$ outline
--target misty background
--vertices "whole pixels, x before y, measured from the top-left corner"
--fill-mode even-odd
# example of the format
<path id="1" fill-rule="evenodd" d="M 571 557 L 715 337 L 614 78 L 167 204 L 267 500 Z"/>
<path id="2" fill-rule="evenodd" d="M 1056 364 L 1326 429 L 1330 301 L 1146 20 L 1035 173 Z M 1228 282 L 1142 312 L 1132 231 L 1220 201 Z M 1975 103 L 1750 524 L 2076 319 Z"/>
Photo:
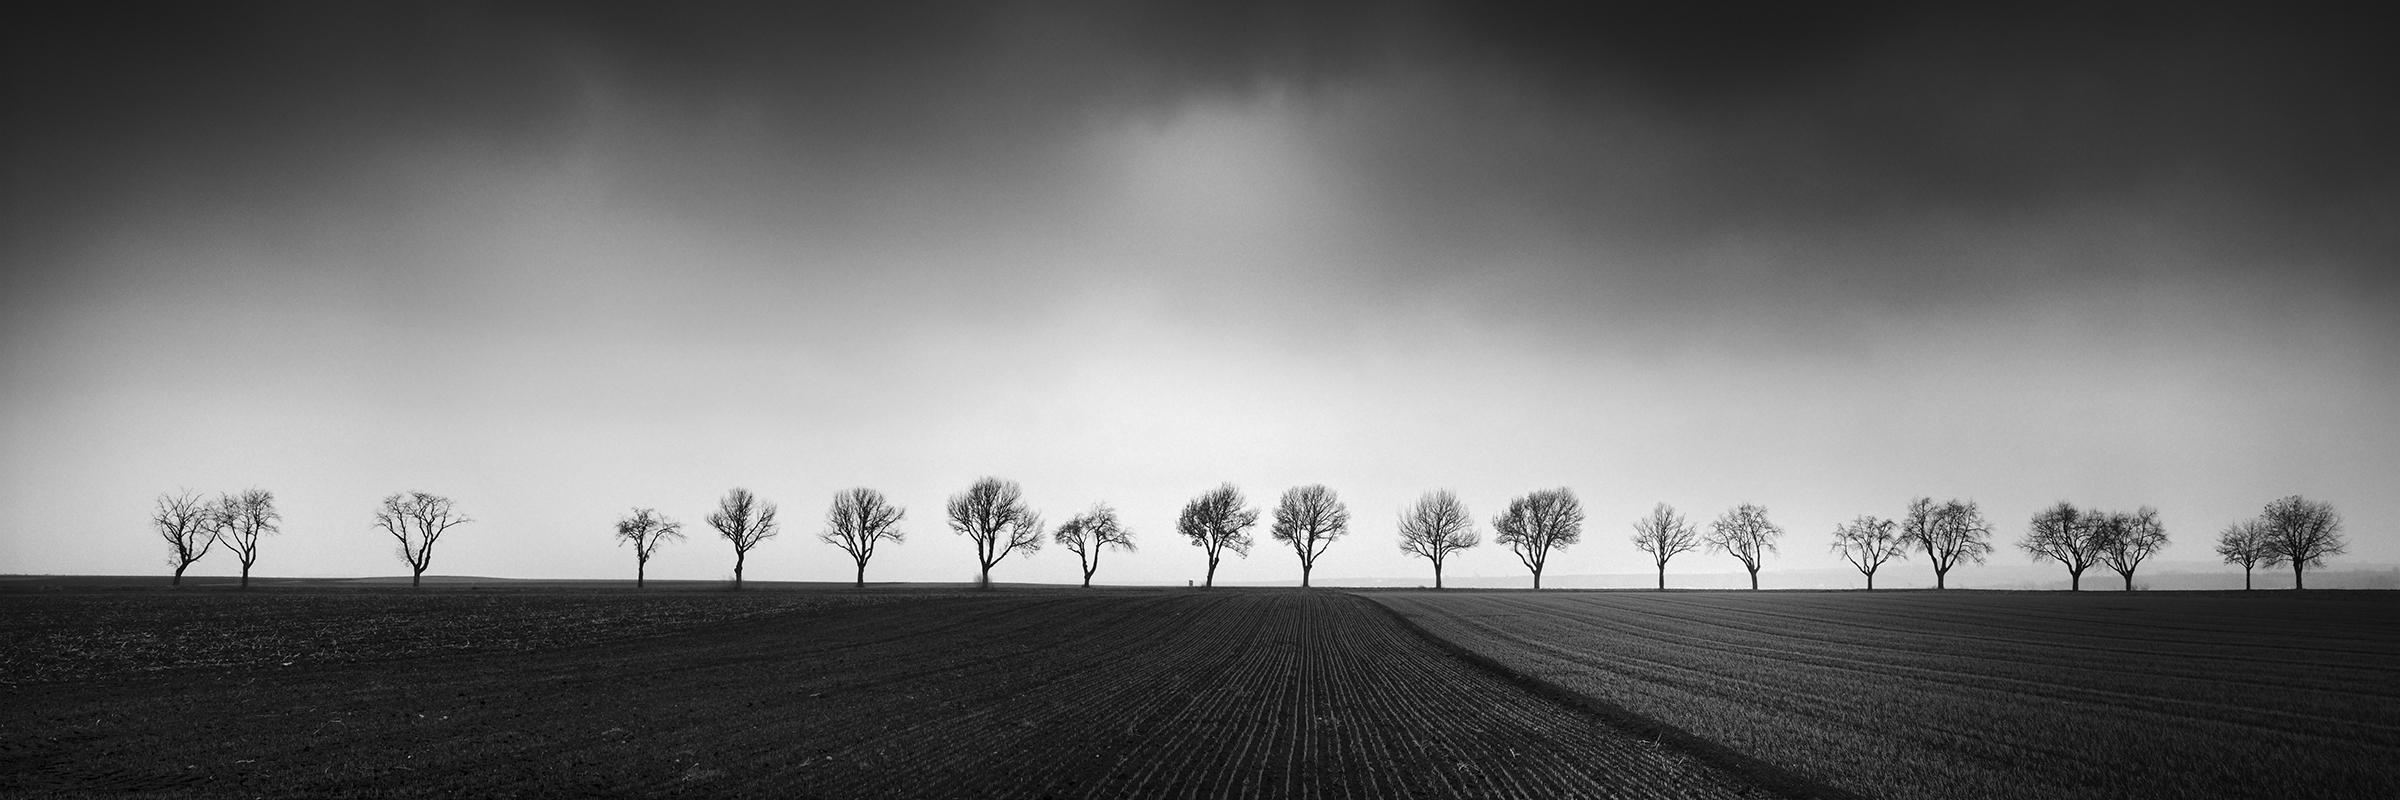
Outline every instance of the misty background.
<path id="1" fill-rule="evenodd" d="M 1396 547 L 1394 520 L 1424 490 L 1454 488 L 1481 521 L 1487 544 L 1453 557 L 1452 578 L 1526 576 L 1487 525 L 1511 496 L 1563 484 L 1586 504 L 1585 541 L 1552 555 L 1552 576 L 1649 573 L 1629 525 L 1662 500 L 1702 522 L 1741 502 L 1761 503 L 1789 533 L 1760 576 L 1842 569 L 1829 532 L 1858 514 L 1900 515 L 1911 496 L 1975 498 L 1995 527 L 1993 565 L 2037 566 L 2011 545 L 2043 504 L 2160 508 L 2175 543 L 2153 562 L 2206 568 L 2216 531 L 2288 493 L 2334 503 L 2353 543 L 2333 569 L 2400 563 L 2400 321 L 2400 161 L 2381 30 L 2338 9 L 2181 5 L 1984 9 L 1699 3 L 1626 11 L 1563 3 L 802 3 L 798 4 L 30 4 L 7 14 L 6 230 L 0 234 L 0 573 L 166 574 L 147 516 L 159 492 L 272 489 L 287 520 L 258 563 L 264 577 L 404 574 L 370 513 L 386 493 L 444 493 L 477 520 L 442 539 L 431 574 L 628 578 L 633 558 L 609 534 L 630 506 L 656 506 L 688 529 L 649 564 L 651 579 L 728 577 L 733 555 L 701 519 L 735 485 L 781 505 L 785 532 L 750 555 L 749 580 L 848 580 L 852 564 L 815 536 L 836 490 L 872 486 L 907 508 L 907 543 L 878 551 L 869 581 L 970 581 L 973 548 L 942 525 L 941 502 L 984 474 L 1015 480 L 1052 523 L 1102 500 L 1119 508 L 1142 550 L 1104 557 L 1096 582 L 1176 584 L 1202 576 L 1203 554 L 1173 534 L 1184 501 L 1229 480 L 1263 508 L 1294 484 L 1328 484 L 1355 515 L 1315 573 L 1321 583 L 1431 575 Z M 1297 580 L 1298 562 L 1260 524 L 1250 558 L 1226 560 L 1221 582 Z M 1001 562 L 996 581 L 1075 581 L 1074 558 L 1055 547 Z M 1732 557 L 1679 555 L 1668 575 L 1739 572 Z M 1886 566 L 1877 586 L 1930 585 L 1918 557 Z M 1965 566 L 1952 585 L 2008 585 L 2007 571 Z M 233 574 L 233 560 L 212 555 L 192 575 Z"/>

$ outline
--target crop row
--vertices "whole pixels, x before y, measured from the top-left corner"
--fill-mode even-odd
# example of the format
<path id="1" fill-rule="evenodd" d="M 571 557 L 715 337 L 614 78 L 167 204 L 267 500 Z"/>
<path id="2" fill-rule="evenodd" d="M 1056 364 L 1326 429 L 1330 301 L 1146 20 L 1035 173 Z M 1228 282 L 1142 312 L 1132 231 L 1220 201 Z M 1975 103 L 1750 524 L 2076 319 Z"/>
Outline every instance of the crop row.
<path id="1" fill-rule="evenodd" d="M 737 794 L 842 797 L 1737 797 L 1760 793 L 1740 777 L 1637 737 L 1466 664 L 1404 628 L 1391 614 L 1351 595 L 1292 592 L 1011 593 L 768 615 L 666 635 L 496 658 L 468 655 L 298 669 L 263 682 L 197 675 L 0 689 L 17 713 L 0 727 L 1 790 L 168 791 L 278 795 Z"/>
<path id="2" fill-rule="evenodd" d="M 1793 594 L 1768 601 L 1743 595 L 1588 593 L 1547 595 L 1394 593 L 1375 596 L 1434 634 L 1508 665 L 1843 788 L 1885 797 L 2400 796 L 2400 779 L 2388 768 L 2400 755 L 2400 649 L 2390 636 L 2400 612 L 2388 598 L 2304 598 L 2258 605 L 2220 596 L 2114 596 L 2108 601 L 2024 594 Z"/>

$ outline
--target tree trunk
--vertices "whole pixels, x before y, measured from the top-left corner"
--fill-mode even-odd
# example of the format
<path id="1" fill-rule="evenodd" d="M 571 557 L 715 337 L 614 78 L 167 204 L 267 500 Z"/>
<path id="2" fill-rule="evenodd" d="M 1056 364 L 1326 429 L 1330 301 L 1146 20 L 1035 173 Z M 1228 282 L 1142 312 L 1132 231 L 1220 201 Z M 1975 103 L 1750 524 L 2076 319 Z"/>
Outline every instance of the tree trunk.
<path id="1" fill-rule="evenodd" d="M 1937 590 L 1946 589 L 1946 570 L 1941 569 L 1937 569 L 1936 573 L 1937 577 Z"/>
<path id="2" fill-rule="evenodd" d="M 637 560 L 637 588 L 644 588 L 646 576 L 646 561 Z"/>
<path id="3" fill-rule="evenodd" d="M 1084 570 L 1083 575 L 1082 587 L 1088 589 L 1091 585 L 1091 578 L 1096 569 L 1096 565 L 1094 568 Z"/>
<path id="4" fill-rule="evenodd" d="M 2122 573 L 2124 580 L 2124 590 L 2129 592 L 2133 590 L 2132 582 L 2134 573 L 2130 570 Z"/>
<path id="5" fill-rule="evenodd" d="M 2294 560 L 2293 565 L 2295 576 L 2295 590 L 2304 589 L 2303 566 L 2298 560 Z"/>
<path id="6" fill-rule="evenodd" d="M 1542 570 L 1539 566 L 1532 570 L 1532 588 L 1538 591 L 1541 587 Z"/>
<path id="7" fill-rule="evenodd" d="M 1873 582 L 1874 578 L 1874 574 L 1871 570 L 1865 573 L 1866 583 L 1866 590 L 1870 592 L 1874 590 Z"/>
<path id="8" fill-rule="evenodd" d="M 2080 576 L 2081 572 L 2076 570 L 2071 570 L 2071 591 L 2079 591 L 2080 587 Z"/>
<path id="9" fill-rule="evenodd" d="M 184 572 L 188 567 L 188 562 L 175 567 L 172 579 L 171 586 L 180 587 L 180 582 Z"/>
<path id="10" fill-rule="evenodd" d="M 1311 564 L 1303 562 L 1303 579 L 1300 587 L 1306 588 L 1310 586 L 1310 574 L 1313 568 Z"/>
<path id="11" fill-rule="evenodd" d="M 866 565 L 864 561 L 861 561 L 856 564 L 856 574 L 854 587 L 863 588 L 864 584 L 864 572 Z"/>
<path id="12" fill-rule="evenodd" d="M 1750 584 L 1750 589 L 1754 591 L 1758 590 L 1758 573 L 1756 569 L 1749 570 Z"/>
<path id="13" fill-rule="evenodd" d="M 989 576 L 989 570 L 992 566 L 989 562 L 982 564 L 982 569 L 979 580 L 979 588 L 987 590 L 991 588 L 991 582 Z"/>
<path id="14" fill-rule="evenodd" d="M 1205 579 L 1203 584 L 1203 588 L 1213 588 L 1213 578 L 1214 572 L 1218 566 L 1218 556 L 1212 555 L 1209 560 Z"/>
<path id="15" fill-rule="evenodd" d="M 1436 580 L 1435 589 L 1439 590 L 1443 588 L 1442 575 L 1442 565 L 1438 560 L 1434 564 L 1434 569 Z"/>
<path id="16" fill-rule="evenodd" d="M 247 588 L 250 569 L 251 565 L 245 562 L 242 566 L 242 570 L 239 588 L 243 589 Z"/>
<path id="17" fill-rule="evenodd" d="M 2245 570 L 2245 591 L 2252 590 L 2252 568 L 2246 565 Z"/>
<path id="18" fill-rule="evenodd" d="M 1663 563 L 1658 568 L 1657 589 L 1663 592 L 1664 586 Z"/>
<path id="19" fill-rule="evenodd" d="M 737 550 L 737 560 L 734 575 L 733 590 L 742 590 L 744 562 L 746 558 L 746 554 Z"/>
<path id="20" fill-rule="evenodd" d="M 412 572 L 412 588 L 419 588 L 421 584 L 422 569 L 418 569 Z"/>

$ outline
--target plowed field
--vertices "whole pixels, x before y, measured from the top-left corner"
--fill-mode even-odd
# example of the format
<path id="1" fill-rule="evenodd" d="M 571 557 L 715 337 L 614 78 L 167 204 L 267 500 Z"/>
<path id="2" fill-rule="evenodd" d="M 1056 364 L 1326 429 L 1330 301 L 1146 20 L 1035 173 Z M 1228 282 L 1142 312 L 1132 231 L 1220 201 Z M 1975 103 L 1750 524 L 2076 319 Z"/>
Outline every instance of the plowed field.
<path id="1" fill-rule="evenodd" d="M 17 673 L 0 693 L 0 793 L 288 796 L 741 795 L 845 797 L 1723 797 L 1763 795 L 1757 785 L 1460 661 L 1360 597 L 1326 592 L 1221 590 L 1209 592 L 1013 592 L 741 613 L 613 639 L 601 623 L 580 626 L 581 637 L 520 637 L 501 644 L 454 632 L 441 641 L 486 643 L 364 660 L 221 648 L 204 661 L 152 669 L 120 657 L 79 661 L 73 680 Z M 288 594 L 279 613 L 320 626 L 355 624 L 354 594 L 337 603 Z M 551 595 L 525 595 L 513 611 L 527 619 L 604 607 Z M 139 623 L 202 638 L 212 624 L 171 613 L 134 614 Z M 438 604 L 463 594 L 393 592 L 393 602 Z M 489 613 L 457 623 L 523 631 Z M 439 613 L 411 617 L 415 625 L 445 626 Z M 691 600 L 662 594 L 643 601 L 670 604 Z M 82 622 L 106 630 L 104 614 Z"/>
<path id="2" fill-rule="evenodd" d="M 1372 594 L 1428 632 L 1513 669 L 1860 794 L 1894 798 L 2400 797 L 2400 596 L 2381 592 L 2100 594 L 1957 592 L 1799 593 L 1413 593 Z"/>

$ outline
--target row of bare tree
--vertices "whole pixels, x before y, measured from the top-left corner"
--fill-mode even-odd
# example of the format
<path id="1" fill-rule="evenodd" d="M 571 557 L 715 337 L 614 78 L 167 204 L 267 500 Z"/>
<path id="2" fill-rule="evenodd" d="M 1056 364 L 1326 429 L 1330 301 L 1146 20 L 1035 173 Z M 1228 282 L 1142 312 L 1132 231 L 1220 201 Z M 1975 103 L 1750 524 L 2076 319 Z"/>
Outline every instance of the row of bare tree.
<path id="1" fill-rule="evenodd" d="M 222 493 L 208 500 L 188 490 L 159 496 L 152 518 L 153 530 L 170 545 L 169 563 L 173 568 L 173 584 L 178 586 L 185 570 L 222 544 L 241 564 L 241 586 L 247 588 L 250 571 L 258 559 L 261 537 L 279 532 L 281 520 L 271 492 L 254 488 L 237 493 Z"/>
<path id="2" fill-rule="evenodd" d="M 1962 561 L 1983 562 L 1993 550 L 1991 528 L 1973 500 L 1919 498 L 1897 520 L 1864 515 L 1835 527 L 1832 548 L 1862 573 L 1870 591 L 1879 568 L 1914 551 L 1926 556 L 1942 589 L 1947 573 Z M 2068 568 L 2073 590 L 2088 567 L 2103 563 L 2121 575 L 2129 591 L 2139 565 L 2170 542 L 2157 510 L 2146 505 L 2132 512 L 2103 512 L 2062 501 L 2035 514 L 2018 545 L 2036 559 L 2055 559 Z M 222 542 L 240 560 L 245 588 L 261 536 L 281 530 L 272 492 L 252 489 L 207 500 L 188 491 L 159 497 L 152 525 L 169 544 L 177 585 L 185 569 Z M 2292 496 L 2270 503 L 2258 517 L 2229 526 L 2219 537 L 2217 551 L 2227 563 L 2243 566 L 2247 589 L 2253 567 L 2291 564 L 2299 587 L 2303 570 L 2345 550 L 2341 519 L 2329 504 Z M 1661 590 L 1671 558 L 1702 547 L 1731 555 L 1744 564 L 1754 591 L 1766 554 L 1776 553 L 1784 532 L 1758 504 L 1741 504 L 1702 528 L 1662 502 L 1633 525 L 1633 545 L 1652 557 Z M 975 546 L 982 584 L 989 585 L 991 569 L 1015 551 L 1039 551 L 1046 528 L 1014 482 L 986 476 L 947 500 L 946 525 Z M 1495 542 L 1508 546 L 1530 572 L 1537 590 L 1551 553 L 1580 542 L 1585 514 L 1574 492 L 1564 487 L 1520 495 L 1491 521 Z M 1270 536 L 1295 552 L 1305 587 L 1320 556 L 1350 529 L 1350 513 L 1336 493 L 1321 484 L 1286 490 L 1274 510 Z M 819 539 L 842 549 L 855 563 L 857 586 L 881 544 L 903 542 L 906 511 L 877 490 L 861 487 L 836 493 Z M 1229 482 L 1191 499 L 1178 515 L 1177 531 L 1205 553 L 1209 587 L 1225 552 L 1247 558 L 1261 513 Z M 447 497 L 412 490 L 384 497 L 374 523 L 393 538 L 416 586 L 430 566 L 436 542 L 451 529 L 472 521 Z M 1472 516 L 1453 491 L 1426 492 L 1398 521 L 1399 547 L 1432 563 L 1437 589 L 1449 556 L 1482 543 Z M 776 506 L 742 487 L 725 494 L 705 520 L 734 549 L 733 587 L 740 588 L 748 553 L 780 532 Z M 1069 518 L 1047 537 L 1077 555 L 1087 588 L 1106 549 L 1136 550 L 1132 534 L 1104 502 Z M 646 582 L 646 564 L 661 544 L 684 539 L 681 524 L 651 508 L 637 507 L 617 521 L 614 535 L 636 553 L 638 587 Z"/>

